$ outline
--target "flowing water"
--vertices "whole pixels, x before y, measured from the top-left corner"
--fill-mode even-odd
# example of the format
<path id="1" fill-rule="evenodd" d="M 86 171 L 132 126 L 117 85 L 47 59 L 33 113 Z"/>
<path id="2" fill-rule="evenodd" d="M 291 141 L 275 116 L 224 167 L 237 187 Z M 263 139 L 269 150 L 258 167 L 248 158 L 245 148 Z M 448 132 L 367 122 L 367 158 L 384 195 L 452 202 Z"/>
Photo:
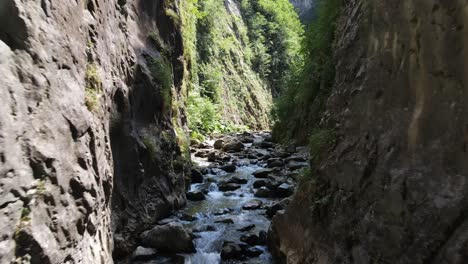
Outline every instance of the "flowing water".
<path id="1" fill-rule="evenodd" d="M 265 264 L 272 263 L 272 258 L 266 246 L 265 239 L 271 220 L 265 214 L 266 209 L 273 204 L 280 201 L 280 198 L 259 198 L 254 195 L 257 189 L 253 187 L 256 179 L 252 174 L 257 171 L 263 169 L 267 166 L 267 159 L 255 158 L 267 155 L 275 156 L 274 151 L 271 147 L 267 149 L 259 147 L 257 143 L 262 142 L 269 134 L 263 133 L 251 135 L 254 143 L 244 143 L 245 150 L 239 152 L 229 153 L 231 160 L 236 166 L 235 172 L 229 173 L 220 169 L 224 162 L 208 162 L 206 157 L 200 157 L 192 156 L 192 161 L 201 168 L 207 168 L 204 176 L 203 183 L 192 184 L 189 191 L 202 191 L 205 195 L 205 199 L 201 201 L 188 201 L 187 206 L 175 214 L 176 220 L 181 222 L 188 230 L 192 230 L 195 237 L 194 241 L 197 253 L 191 254 L 182 254 L 177 261 L 172 258 L 159 257 L 145 262 L 133 262 L 146 264 L 155 263 L 215 264 L 220 263 L 260 263 Z M 232 258 L 222 260 L 221 255 L 225 241 L 242 244 L 249 247 L 249 252 L 255 252 L 248 257 Z M 219 191 L 219 185 L 233 180 L 245 179 L 244 184 L 237 184 L 241 187 L 233 191 Z M 257 243 L 243 244 L 241 237 L 250 234 L 255 234 L 262 239 Z M 259 200 L 263 203 L 257 210 L 249 210 L 243 209 L 244 205 L 253 200 Z M 284 167 L 276 169 L 277 174 L 282 176 L 282 182 L 294 184 L 292 179 L 284 176 L 289 170 Z M 213 141 L 207 141 L 208 151 L 212 151 Z"/>

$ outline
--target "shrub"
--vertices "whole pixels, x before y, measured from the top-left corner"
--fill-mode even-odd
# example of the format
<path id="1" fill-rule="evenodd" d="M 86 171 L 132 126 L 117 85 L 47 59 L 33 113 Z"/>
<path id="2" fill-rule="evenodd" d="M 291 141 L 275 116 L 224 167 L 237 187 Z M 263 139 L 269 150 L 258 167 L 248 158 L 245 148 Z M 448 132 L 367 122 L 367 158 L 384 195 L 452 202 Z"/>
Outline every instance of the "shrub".
<path id="1" fill-rule="evenodd" d="M 172 90 L 171 92 L 173 82 L 172 69 L 170 64 L 166 60 L 166 59 L 162 57 L 154 58 L 150 66 L 151 71 L 154 79 L 157 81 L 160 86 L 161 90 L 160 91 L 163 98 L 166 105 L 169 106 L 171 105 L 172 97 Z"/>

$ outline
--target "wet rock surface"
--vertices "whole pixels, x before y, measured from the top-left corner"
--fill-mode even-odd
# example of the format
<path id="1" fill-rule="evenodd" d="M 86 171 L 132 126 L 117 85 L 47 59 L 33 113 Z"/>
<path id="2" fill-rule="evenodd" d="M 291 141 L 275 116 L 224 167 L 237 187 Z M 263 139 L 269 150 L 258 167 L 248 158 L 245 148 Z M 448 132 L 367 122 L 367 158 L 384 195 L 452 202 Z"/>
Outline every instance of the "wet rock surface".
<path id="1" fill-rule="evenodd" d="M 165 220 L 158 222 L 163 225 L 169 225 L 175 222 L 182 225 L 185 229 L 193 232 L 192 236 L 196 252 L 191 254 L 184 254 L 185 263 L 272 263 L 272 258 L 266 246 L 268 228 L 272 217 L 285 207 L 287 201 L 281 198 L 292 196 L 296 184 L 295 180 L 288 176 L 291 172 L 287 165 L 294 160 L 306 160 L 305 149 L 298 148 L 296 152 L 290 154 L 281 146 L 269 141 L 270 133 L 248 133 L 228 135 L 221 138 L 202 143 L 197 143 L 192 152 L 193 161 L 198 165 L 196 172 L 192 172 L 192 179 L 195 175 L 197 180 L 193 182 L 187 193 L 188 203 L 186 207 Z M 167 259 L 173 261 L 179 252 L 168 253 L 158 249 L 159 255 L 151 259 L 146 263 L 166 263 Z M 210 153 L 204 157 L 200 157 L 197 153 Z M 258 195 L 262 190 L 266 190 L 266 195 Z M 267 168 L 270 164 L 274 164 L 273 168 Z M 300 168 L 292 171 L 300 172 Z"/>

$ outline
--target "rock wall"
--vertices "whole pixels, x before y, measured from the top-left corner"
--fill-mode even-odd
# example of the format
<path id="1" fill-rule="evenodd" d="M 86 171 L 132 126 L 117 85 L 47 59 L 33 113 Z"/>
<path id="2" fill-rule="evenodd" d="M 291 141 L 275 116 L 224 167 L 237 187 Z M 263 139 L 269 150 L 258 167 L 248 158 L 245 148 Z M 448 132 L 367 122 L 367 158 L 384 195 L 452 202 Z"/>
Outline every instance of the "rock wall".
<path id="1" fill-rule="evenodd" d="M 346 2 L 336 40 L 336 83 L 328 103 L 328 110 L 324 118 L 324 125 L 336 129 L 337 143 L 314 168 L 312 178 L 305 179 L 286 212 L 275 217 L 270 232 L 270 243 L 275 256 L 286 263 L 467 263 L 468 219 L 466 214 L 468 198 L 468 108 L 466 102 L 468 96 L 468 2 L 433 0 L 385 1 L 352 0 Z"/>
<path id="2" fill-rule="evenodd" d="M 5 0 L 0 2 L 0 77 L 2 84 L 0 91 L 0 215 L 0 263 L 113 263 L 112 252 L 116 259 L 132 250 L 135 235 L 156 219 L 185 203 L 185 177 L 188 166 L 185 156 L 185 119 L 184 107 L 186 66 L 180 58 L 183 52 L 182 41 L 178 23 L 178 1 L 127 0 L 77 0 L 41 1 Z M 164 90 L 163 72 L 170 83 L 169 91 Z"/>

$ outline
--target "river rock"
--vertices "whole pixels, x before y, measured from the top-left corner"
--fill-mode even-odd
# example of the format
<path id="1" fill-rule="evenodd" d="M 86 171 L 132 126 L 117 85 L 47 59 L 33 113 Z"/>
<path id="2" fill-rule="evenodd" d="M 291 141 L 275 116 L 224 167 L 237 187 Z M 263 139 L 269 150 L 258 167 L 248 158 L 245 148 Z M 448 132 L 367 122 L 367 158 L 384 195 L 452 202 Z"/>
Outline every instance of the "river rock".
<path id="1" fill-rule="evenodd" d="M 244 149 L 244 146 L 240 141 L 236 140 L 232 140 L 227 143 L 223 145 L 222 150 L 226 152 L 230 151 L 235 152 L 239 152 Z"/>
<path id="2" fill-rule="evenodd" d="M 244 255 L 244 253 L 247 248 L 245 244 L 237 243 L 228 241 L 224 241 L 223 244 L 221 254 L 221 258 L 222 260 L 235 259 L 241 259 Z"/>
<path id="3" fill-rule="evenodd" d="M 169 223 L 165 225 L 156 226 L 149 230 L 142 233 L 140 237 L 141 239 L 141 245 L 145 247 L 151 247 L 166 253 L 195 253 L 195 247 L 192 238 L 192 234 L 184 228 L 182 224 L 178 223 Z"/>
<path id="4" fill-rule="evenodd" d="M 260 188 L 255 192 L 254 196 L 257 197 L 262 198 L 266 198 L 271 196 L 271 190 L 266 187 L 262 187 Z"/>
<path id="5" fill-rule="evenodd" d="M 273 218 L 274 215 L 279 211 L 284 209 L 284 205 L 280 202 L 278 202 L 269 207 L 266 211 L 266 216 L 269 218 Z"/>
<path id="6" fill-rule="evenodd" d="M 217 230 L 215 226 L 211 225 L 203 225 L 193 229 L 193 232 L 199 233 L 202 232 L 213 232 Z"/>
<path id="7" fill-rule="evenodd" d="M 157 252 L 155 249 L 151 248 L 147 248 L 139 246 L 135 249 L 135 250 L 132 255 L 132 260 L 139 261 L 149 260 L 150 259 L 154 257 L 157 253 Z"/>
<path id="8" fill-rule="evenodd" d="M 218 187 L 219 190 L 224 192 L 229 191 L 233 191 L 239 189 L 241 186 L 239 184 L 233 183 L 223 182 L 225 183 L 220 183 Z"/>
<path id="9" fill-rule="evenodd" d="M 216 149 L 222 149 L 223 146 L 225 141 L 223 139 L 219 139 L 215 141 L 213 146 L 215 150 Z"/>
<path id="10" fill-rule="evenodd" d="M 267 181 L 262 179 L 260 180 L 258 180 L 253 183 L 253 187 L 255 188 L 259 188 L 263 187 L 267 185 Z"/>
<path id="11" fill-rule="evenodd" d="M 245 184 L 249 181 L 246 179 L 242 178 L 238 176 L 235 176 L 233 177 L 226 182 L 230 183 L 243 184 Z"/>
<path id="12" fill-rule="evenodd" d="M 221 167 L 219 168 L 229 173 L 232 173 L 236 171 L 236 167 L 235 165 L 231 163 L 232 164 L 228 164 Z"/>
<path id="13" fill-rule="evenodd" d="M 188 191 L 186 195 L 187 199 L 191 201 L 201 201 L 206 199 L 205 194 L 203 192 L 199 191 Z"/>
<path id="14" fill-rule="evenodd" d="M 251 200 L 245 204 L 244 204 L 242 208 L 245 210 L 255 210 L 260 208 L 263 204 L 262 200 L 254 199 L 252 200 Z"/>
<path id="15" fill-rule="evenodd" d="M 260 169 L 262 170 L 255 171 L 252 175 L 256 178 L 267 178 L 270 173 L 272 173 L 272 170 L 270 169 Z"/>
<path id="16" fill-rule="evenodd" d="M 291 185 L 287 183 L 283 183 L 280 185 L 275 189 L 274 188 L 273 196 L 283 198 L 291 196 L 294 192 L 294 187 Z"/>
<path id="17" fill-rule="evenodd" d="M 240 240 L 252 246 L 259 245 L 264 245 L 266 242 L 266 232 L 264 231 L 262 231 L 258 234 L 249 234 L 241 235 Z"/>
<path id="18" fill-rule="evenodd" d="M 232 219 L 228 218 L 224 219 L 215 221 L 215 223 L 231 224 L 234 224 L 234 221 Z"/>
<path id="19" fill-rule="evenodd" d="M 251 230 L 255 228 L 255 225 L 254 224 L 250 224 L 250 225 L 245 226 L 241 228 L 237 229 L 237 231 L 244 232 L 246 232 Z"/>
<path id="20" fill-rule="evenodd" d="M 284 166 L 284 164 L 281 160 L 277 159 L 271 159 L 267 161 L 269 162 L 268 163 L 267 167 L 270 168 L 275 168 Z"/>
<path id="21" fill-rule="evenodd" d="M 296 145 L 294 144 L 290 144 L 286 147 L 285 151 L 289 152 L 290 153 L 294 153 L 298 150 L 296 150 Z"/>
<path id="22" fill-rule="evenodd" d="M 193 168 L 191 171 L 191 182 L 194 183 L 202 183 L 203 181 L 203 175 L 201 171 L 199 169 Z"/>

